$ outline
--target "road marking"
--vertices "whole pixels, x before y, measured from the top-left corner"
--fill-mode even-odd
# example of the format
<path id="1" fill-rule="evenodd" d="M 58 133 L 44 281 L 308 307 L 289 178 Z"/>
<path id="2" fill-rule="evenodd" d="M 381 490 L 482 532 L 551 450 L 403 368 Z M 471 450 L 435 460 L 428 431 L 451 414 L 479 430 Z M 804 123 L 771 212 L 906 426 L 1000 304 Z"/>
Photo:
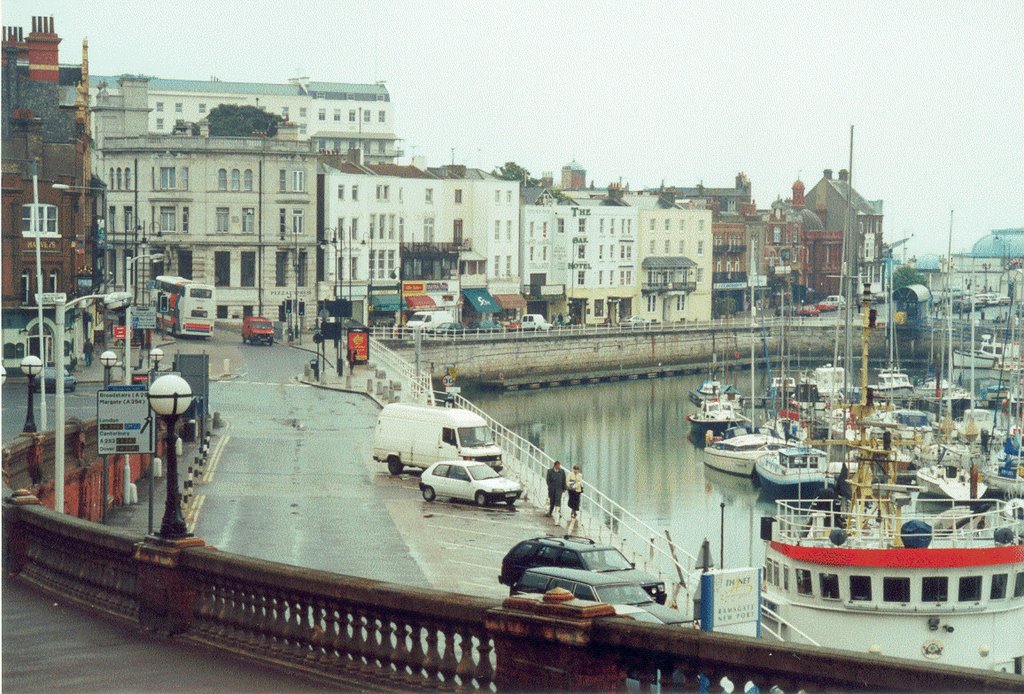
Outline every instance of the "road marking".
<path id="1" fill-rule="evenodd" d="M 463 525 L 457 526 L 437 525 L 431 524 L 430 528 L 437 530 L 447 530 L 458 533 L 467 534 L 471 534 L 489 538 L 494 538 L 504 540 L 518 540 L 521 536 L 477 531 L 468 529 Z"/>
<path id="2" fill-rule="evenodd" d="M 290 382 L 285 383 L 252 381 L 245 381 L 235 378 L 230 380 L 218 381 L 218 383 L 270 387 L 293 387 L 310 388 L 309 384 Z"/>
<path id="3" fill-rule="evenodd" d="M 466 566 L 484 570 L 490 572 L 494 571 L 495 567 L 491 565 L 481 565 L 469 562 L 447 559 L 446 562 L 448 564 L 460 564 Z"/>
<path id="4" fill-rule="evenodd" d="M 195 495 L 192 502 L 186 510 L 186 526 L 189 533 L 194 532 L 198 519 L 200 510 L 205 500 L 205 495 Z"/>
<path id="5" fill-rule="evenodd" d="M 479 547 L 475 545 L 461 543 L 445 542 L 441 542 L 441 546 L 446 549 L 462 549 L 467 548 L 476 551 L 483 551 L 498 555 L 503 555 L 506 551 L 484 547 Z"/>
<path id="6" fill-rule="evenodd" d="M 203 475 L 202 480 L 203 484 L 209 484 L 213 480 L 216 468 L 222 456 L 223 450 L 227 442 L 231 439 L 231 435 L 224 435 L 218 442 L 211 453 L 207 471 Z"/>

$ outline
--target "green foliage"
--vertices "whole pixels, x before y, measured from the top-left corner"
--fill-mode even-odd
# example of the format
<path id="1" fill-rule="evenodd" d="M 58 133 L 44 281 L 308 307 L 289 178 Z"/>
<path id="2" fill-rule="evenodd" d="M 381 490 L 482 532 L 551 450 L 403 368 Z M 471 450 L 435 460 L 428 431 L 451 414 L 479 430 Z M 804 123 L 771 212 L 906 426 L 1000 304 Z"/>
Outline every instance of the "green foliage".
<path id="1" fill-rule="evenodd" d="M 919 284 L 925 284 L 925 280 L 922 274 L 913 267 L 903 265 L 894 270 L 892 277 L 892 287 L 894 291 L 910 285 Z"/>
<path id="2" fill-rule="evenodd" d="M 269 113 L 258 107 L 245 105 L 221 104 L 210 111 L 207 117 L 210 125 L 210 136 L 248 137 L 256 133 L 265 133 L 269 138 L 277 134 L 278 124 L 282 122 L 281 116 Z"/>
<path id="3" fill-rule="evenodd" d="M 532 187 L 540 185 L 540 180 L 536 178 L 531 177 L 528 170 L 514 162 L 509 161 L 493 173 L 503 180 L 517 181 L 521 182 L 523 186 Z"/>

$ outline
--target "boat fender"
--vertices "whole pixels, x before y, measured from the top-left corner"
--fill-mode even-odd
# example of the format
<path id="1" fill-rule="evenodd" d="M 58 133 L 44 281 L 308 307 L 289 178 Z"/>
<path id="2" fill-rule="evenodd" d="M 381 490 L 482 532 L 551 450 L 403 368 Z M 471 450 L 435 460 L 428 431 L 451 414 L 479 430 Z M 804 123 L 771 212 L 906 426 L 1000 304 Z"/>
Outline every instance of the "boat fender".
<path id="1" fill-rule="evenodd" d="M 1014 539 L 1014 533 L 1012 529 L 1006 526 L 995 529 L 993 534 L 993 538 L 996 543 L 1002 545 L 1008 545 L 1013 543 Z"/>
<path id="2" fill-rule="evenodd" d="M 845 531 L 840 528 L 833 528 L 830 533 L 829 538 L 832 544 L 836 546 L 842 546 L 845 542 L 847 538 Z"/>
<path id="3" fill-rule="evenodd" d="M 709 428 L 705 433 L 705 441 L 706 445 L 710 445 L 714 439 L 714 432 Z"/>

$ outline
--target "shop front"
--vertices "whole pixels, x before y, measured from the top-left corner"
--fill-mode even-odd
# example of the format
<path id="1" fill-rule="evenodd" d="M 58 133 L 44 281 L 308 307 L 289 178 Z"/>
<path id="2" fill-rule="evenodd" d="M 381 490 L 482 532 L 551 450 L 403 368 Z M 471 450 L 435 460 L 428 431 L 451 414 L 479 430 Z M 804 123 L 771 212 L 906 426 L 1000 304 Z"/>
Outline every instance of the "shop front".
<path id="1" fill-rule="evenodd" d="M 523 296 L 519 294 L 495 294 L 494 298 L 501 310 L 498 314 L 498 320 L 509 321 L 513 321 L 519 318 L 525 313 L 527 313 L 527 303 Z"/>
<path id="2" fill-rule="evenodd" d="M 462 293 L 464 299 L 462 317 L 464 322 L 476 321 L 493 319 L 494 315 L 500 313 L 501 308 L 486 288 L 463 288 Z"/>

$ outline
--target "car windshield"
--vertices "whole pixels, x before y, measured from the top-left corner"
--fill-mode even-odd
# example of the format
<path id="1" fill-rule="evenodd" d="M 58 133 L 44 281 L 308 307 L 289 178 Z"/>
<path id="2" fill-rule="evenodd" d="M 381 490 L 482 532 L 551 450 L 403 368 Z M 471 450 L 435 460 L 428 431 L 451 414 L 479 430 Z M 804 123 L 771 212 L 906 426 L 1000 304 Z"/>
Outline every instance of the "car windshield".
<path id="1" fill-rule="evenodd" d="M 491 479 L 500 477 L 500 475 L 487 465 L 483 464 L 468 466 L 467 469 L 472 479 L 477 481 Z"/>
<path id="2" fill-rule="evenodd" d="M 492 436 L 488 426 L 479 426 L 477 427 L 464 427 L 458 428 L 458 435 L 461 446 L 471 447 L 488 445 L 492 443 Z"/>
<path id="3" fill-rule="evenodd" d="M 613 604 L 624 604 L 637 605 L 651 602 L 651 598 L 639 585 L 631 584 L 626 584 L 622 585 L 615 585 L 595 587 L 599 598 L 602 602 Z"/>
<path id="4" fill-rule="evenodd" d="M 631 569 L 633 567 L 623 554 L 613 547 L 607 549 L 595 550 L 582 553 L 584 563 L 587 569 L 593 571 L 607 571 Z"/>
<path id="5" fill-rule="evenodd" d="M 272 327 L 269 321 L 253 321 L 251 325 L 257 329 L 271 329 Z"/>

